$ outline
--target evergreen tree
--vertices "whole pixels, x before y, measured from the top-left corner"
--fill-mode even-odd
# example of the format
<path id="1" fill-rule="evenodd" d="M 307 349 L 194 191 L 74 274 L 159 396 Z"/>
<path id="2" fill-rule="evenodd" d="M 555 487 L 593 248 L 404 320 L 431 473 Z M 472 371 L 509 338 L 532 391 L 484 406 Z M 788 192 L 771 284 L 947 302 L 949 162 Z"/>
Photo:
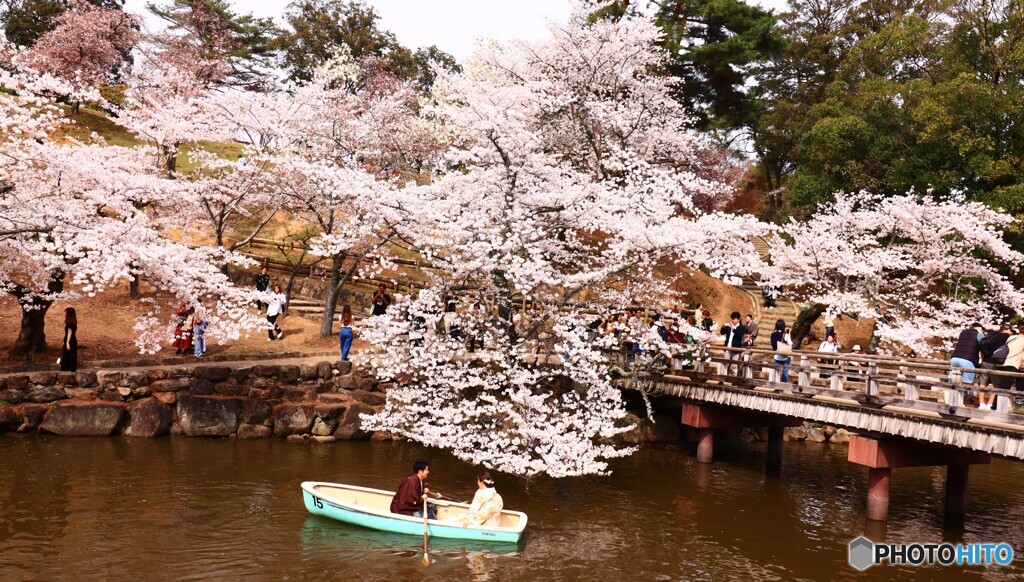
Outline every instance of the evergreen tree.
<path id="1" fill-rule="evenodd" d="M 356 0 L 295 0 L 286 8 L 285 17 L 290 29 L 278 36 L 274 44 L 281 52 L 281 66 L 287 71 L 289 79 L 308 81 L 317 67 L 328 60 L 340 49 L 347 50 L 354 60 L 359 61 L 369 58 L 379 60 L 385 71 L 399 78 L 408 80 L 417 79 L 422 86 L 432 84 L 433 76 L 429 63 L 433 61 L 450 70 L 458 70 L 454 58 L 433 46 L 414 52 L 400 44 L 394 34 L 380 27 L 380 17 L 374 8 Z"/>
<path id="2" fill-rule="evenodd" d="M 739 0 L 665 0 L 651 3 L 656 6 L 655 21 L 665 33 L 662 44 L 671 57 L 667 68 L 669 73 L 682 79 L 677 97 L 698 116 L 699 128 L 731 130 L 749 127 L 754 121 L 754 105 L 748 86 L 761 66 L 771 57 L 781 53 L 786 43 L 776 29 L 776 19 L 772 12 Z"/>
<path id="3" fill-rule="evenodd" d="M 56 18 L 65 12 L 70 4 L 69 0 L 1 0 L 0 5 L 0 20 L 2 20 L 4 36 L 17 46 L 32 47 L 42 35 L 54 28 Z M 90 3 L 100 7 L 122 9 L 124 0 L 86 0 Z"/>
<path id="4" fill-rule="evenodd" d="M 224 82 L 252 89 L 263 87 L 274 56 L 272 42 L 280 32 L 271 18 L 257 18 L 250 14 L 235 14 L 227 0 L 172 0 L 166 5 L 149 4 L 147 9 L 167 22 L 169 35 L 164 39 L 179 45 L 178 49 L 194 53 L 195 57 L 213 61 L 222 61 L 230 68 Z"/>

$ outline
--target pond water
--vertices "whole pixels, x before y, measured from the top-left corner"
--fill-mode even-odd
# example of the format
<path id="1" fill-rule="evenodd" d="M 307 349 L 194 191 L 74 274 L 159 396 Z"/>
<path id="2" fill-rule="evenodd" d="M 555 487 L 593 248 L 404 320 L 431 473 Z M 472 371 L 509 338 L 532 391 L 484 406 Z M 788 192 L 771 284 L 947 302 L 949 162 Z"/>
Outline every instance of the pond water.
<path id="1" fill-rule="evenodd" d="M 753 444 L 720 451 L 714 465 L 699 465 L 687 449 L 645 449 L 614 463 L 612 476 L 535 481 L 527 488 L 519 480 L 498 476 L 497 485 L 507 508 L 524 511 L 531 517 L 526 541 L 517 546 L 432 540 L 431 565 L 422 565 L 422 538 L 375 532 L 309 515 L 302 505 L 299 483 L 304 480 L 332 481 L 388 489 L 396 489 L 417 457 L 431 460 L 430 486 L 453 497 L 468 499 L 473 493 L 475 469 L 445 454 L 406 443 L 349 442 L 324 445 L 273 440 L 249 441 L 167 438 L 151 440 L 0 436 L 0 580 L 312 580 L 356 579 L 549 580 L 613 579 L 618 580 L 875 580 L 1004 580 L 1024 578 L 1024 464 L 998 460 L 971 469 L 969 515 L 962 523 L 947 523 L 942 512 L 945 470 L 941 468 L 899 469 L 893 473 L 891 516 L 886 526 L 864 520 L 867 470 L 847 463 L 843 446 L 788 442 L 780 475 L 764 475 L 765 448 Z M 874 567 L 861 574 L 847 567 L 846 544 L 859 534 L 892 542 L 1009 542 L 1018 555 L 1010 567 Z"/>

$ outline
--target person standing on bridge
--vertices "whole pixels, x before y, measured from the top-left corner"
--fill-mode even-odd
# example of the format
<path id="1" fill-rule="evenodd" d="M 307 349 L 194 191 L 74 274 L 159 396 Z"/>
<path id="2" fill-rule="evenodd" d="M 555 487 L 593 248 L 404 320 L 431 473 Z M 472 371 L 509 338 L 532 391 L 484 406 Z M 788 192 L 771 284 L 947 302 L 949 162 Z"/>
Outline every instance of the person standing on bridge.
<path id="1" fill-rule="evenodd" d="M 781 371 L 781 382 L 788 382 L 789 376 L 789 369 L 792 362 L 792 341 L 787 332 L 784 320 L 780 319 L 775 323 L 775 328 L 770 337 L 772 350 L 776 352 L 773 359 L 776 366 L 782 366 Z M 784 346 L 781 350 L 780 345 Z"/>
<path id="2" fill-rule="evenodd" d="M 1002 324 L 998 331 L 994 331 L 987 334 L 979 342 L 979 349 L 982 360 L 979 364 L 980 368 L 987 370 L 994 370 L 999 366 L 1003 364 L 1009 348 L 1004 347 L 1012 332 L 1011 327 L 1007 324 Z M 993 379 L 988 373 L 981 373 L 977 380 L 976 385 L 981 386 L 986 386 L 993 383 Z"/>
<path id="3" fill-rule="evenodd" d="M 746 331 L 745 345 L 749 346 L 753 346 L 759 331 L 757 323 L 753 320 L 753 315 L 747 314 L 745 323 Z"/>
<path id="4" fill-rule="evenodd" d="M 740 322 L 741 314 L 735 311 L 731 313 L 730 322 L 722 327 L 721 331 L 721 335 L 725 337 L 724 348 L 742 348 L 744 339 L 746 335 L 746 327 Z M 741 351 L 733 351 L 725 350 L 725 359 L 739 361 L 741 357 Z M 739 375 L 739 366 L 732 363 L 726 371 L 727 374 L 735 375 Z"/>
<path id="5" fill-rule="evenodd" d="M 1024 363 L 1024 336 L 1014 332 L 1008 339 L 1005 345 L 1007 346 L 1007 354 L 1002 365 L 995 368 L 1000 371 L 1011 372 L 1020 372 L 1021 363 Z M 1002 377 L 995 377 L 994 382 L 996 387 L 1001 389 L 1008 390 L 1012 387 L 1019 391 L 1024 390 L 1024 378 Z"/>
<path id="6" fill-rule="evenodd" d="M 980 347 L 979 336 L 983 337 L 983 329 L 981 323 L 975 322 L 968 328 L 960 332 L 951 357 L 950 364 L 951 368 L 977 368 L 980 360 Z M 974 371 L 965 371 L 962 375 L 963 383 L 968 384 L 973 384 L 975 376 Z M 949 376 L 952 377 L 952 369 Z"/>
<path id="7" fill-rule="evenodd" d="M 701 312 L 703 318 L 701 322 L 701 329 L 707 332 L 712 332 L 714 325 L 714 321 L 711 317 L 711 314 L 709 310 L 706 309 Z"/>
<path id="8" fill-rule="evenodd" d="M 819 345 L 818 352 L 827 353 L 838 353 L 841 347 L 834 333 L 828 335 L 824 341 Z M 827 359 L 823 359 L 819 362 L 826 368 L 832 368 L 836 365 L 836 360 Z M 825 378 L 831 377 L 831 373 L 825 372 L 819 373 L 820 377 Z"/>

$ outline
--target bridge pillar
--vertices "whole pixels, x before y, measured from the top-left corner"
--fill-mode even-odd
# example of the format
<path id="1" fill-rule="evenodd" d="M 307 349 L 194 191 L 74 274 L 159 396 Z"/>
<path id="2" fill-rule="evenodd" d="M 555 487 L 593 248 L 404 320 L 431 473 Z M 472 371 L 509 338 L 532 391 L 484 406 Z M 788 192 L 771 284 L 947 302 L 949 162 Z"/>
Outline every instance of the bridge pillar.
<path id="1" fill-rule="evenodd" d="M 802 420 L 749 410 L 719 406 L 684 403 L 682 413 L 682 424 L 696 428 L 698 436 L 697 461 L 701 463 L 711 463 L 713 459 L 714 430 L 724 428 L 749 428 L 769 427 L 768 461 L 769 465 L 781 462 L 782 454 L 783 428 L 790 426 L 801 426 Z"/>
<path id="2" fill-rule="evenodd" d="M 697 432 L 698 437 L 697 448 L 697 462 L 702 463 L 713 463 L 714 429 L 710 428 L 699 428 Z"/>
<path id="3" fill-rule="evenodd" d="M 952 465 L 952 464 L 947 466 L 946 493 L 945 509 L 947 514 L 963 516 L 965 514 L 969 465 L 963 464 Z"/>
<path id="4" fill-rule="evenodd" d="M 869 471 L 867 501 L 867 515 L 868 519 L 876 521 L 887 521 L 890 496 L 891 468 L 871 468 Z"/>
<path id="5" fill-rule="evenodd" d="M 990 454 L 956 447 L 898 438 L 882 439 L 859 435 L 851 435 L 848 461 L 869 467 L 867 510 L 868 519 L 882 521 L 887 519 L 888 513 L 891 472 L 892 468 L 947 465 L 946 510 L 948 514 L 963 515 L 966 504 L 968 465 L 973 464 L 986 464 L 990 462 Z"/>
<path id="6" fill-rule="evenodd" d="M 783 454 L 784 428 L 779 426 L 773 426 L 768 428 L 768 436 L 767 459 L 769 464 L 777 464 L 782 462 Z"/>

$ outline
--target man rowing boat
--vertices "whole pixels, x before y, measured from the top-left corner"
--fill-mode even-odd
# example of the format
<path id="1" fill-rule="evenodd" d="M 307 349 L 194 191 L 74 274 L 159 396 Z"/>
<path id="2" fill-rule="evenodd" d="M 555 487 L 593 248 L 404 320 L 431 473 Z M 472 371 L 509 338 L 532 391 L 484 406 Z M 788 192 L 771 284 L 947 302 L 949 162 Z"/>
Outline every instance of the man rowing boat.
<path id="1" fill-rule="evenodd" d="M 430 492 L 423 483 L 429 474 L 429 467 L 426 461 L 418 460 L 413 463 L 413 473 L 404 481 L 395 494 L 390 505 L 390 512 L 416 517 L 422 517 L 423 504 L 425 499 Z M 428 519 L 436 519 L 436 506 L 428 504 Z"/>

